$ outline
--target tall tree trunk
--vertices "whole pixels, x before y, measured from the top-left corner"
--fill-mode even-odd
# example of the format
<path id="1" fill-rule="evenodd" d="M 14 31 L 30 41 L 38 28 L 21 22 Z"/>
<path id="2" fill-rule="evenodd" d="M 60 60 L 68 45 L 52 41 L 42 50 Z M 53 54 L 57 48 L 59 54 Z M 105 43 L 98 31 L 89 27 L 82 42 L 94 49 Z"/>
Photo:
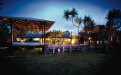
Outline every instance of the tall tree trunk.
<path id="1" fill-rule="evenodd" d="M 99 37 L 99 51 L 100 49 L 100 35 Z"/>
<path id="2" fill-rule="evenodd" d="M 78 28 L 78 46 L 79 44 L 79 26 Z"/>

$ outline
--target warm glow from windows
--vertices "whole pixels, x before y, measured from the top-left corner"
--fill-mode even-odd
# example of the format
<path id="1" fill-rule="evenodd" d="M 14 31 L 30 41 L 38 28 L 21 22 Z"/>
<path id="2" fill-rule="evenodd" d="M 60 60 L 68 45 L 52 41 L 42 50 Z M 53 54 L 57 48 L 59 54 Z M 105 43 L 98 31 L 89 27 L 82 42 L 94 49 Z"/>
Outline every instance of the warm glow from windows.
<path id="1" fill-rule="evenodd" d="M 88 39 L 90 40 L 92 38 L 89 37 Z"/>
<path id="2" fill-rule="evenodd" d="M 73 39 L 71 43 L 74 44 L 74 40 Z"/>
<path id="3" fill-rule="evenodd" d="M 21 41 L 22 42 L 24 42 L 23 38 Z"/>
<path id="4" fill-rule="evenodd" d="M 39 41 L 39 38 L 36 38 L 33 40 L 38 41 Z"/>

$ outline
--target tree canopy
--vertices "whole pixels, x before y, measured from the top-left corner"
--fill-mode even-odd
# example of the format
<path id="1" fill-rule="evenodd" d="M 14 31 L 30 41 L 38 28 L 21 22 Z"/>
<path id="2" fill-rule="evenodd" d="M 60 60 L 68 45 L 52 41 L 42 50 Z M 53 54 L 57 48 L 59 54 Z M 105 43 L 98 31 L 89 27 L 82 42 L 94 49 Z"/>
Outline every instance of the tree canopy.
<path id="1" fill-rule="evenodd" d="M 106 26 L 111 27 L 118 29 L 120 29 L 121 27 L 121 13 L 120 9 L 111 9 L 113 10 L 109 10 L 107 16 L 106 17 L 107 21 Z"/>
<path id="2" fill-rule="evenodd" d="M 10 35 L 10 30 L 8 26 L 0 22 L 0 34 L 1 38 L 0 36 L 0 42 L 2 42 L 0 45 L 6 45 L 10 39 L 11 38 Z"/>

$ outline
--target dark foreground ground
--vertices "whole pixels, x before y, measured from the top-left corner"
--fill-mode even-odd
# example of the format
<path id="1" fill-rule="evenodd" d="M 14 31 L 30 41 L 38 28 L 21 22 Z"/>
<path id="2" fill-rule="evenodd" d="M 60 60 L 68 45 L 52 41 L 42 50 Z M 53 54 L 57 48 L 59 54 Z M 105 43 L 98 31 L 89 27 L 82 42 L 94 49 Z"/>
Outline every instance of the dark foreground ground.
<path id="1" fill-rule="evenodd" d="M 32 53 L 27 51 L 21 54 L 21 52 L 15 53 L 14 54 L 18 57 L 8 57 L 4 55 L 8 55 L 3 53 L 6 52 L 1 50 L 0 53 L 0 75 L 5 75 L 9 74 L 14 75 L 120 75 L 121 73 L 121 69 L 120 71 L 121 65 L 121 56 L 120 51 L 116 53 L 117 54 L 111 56 L 107 54 L 103 53 L 91 52 L 82 53 L 82 52 L 63 53 L 57 54 L 41 54 L 37 52 Z"/>

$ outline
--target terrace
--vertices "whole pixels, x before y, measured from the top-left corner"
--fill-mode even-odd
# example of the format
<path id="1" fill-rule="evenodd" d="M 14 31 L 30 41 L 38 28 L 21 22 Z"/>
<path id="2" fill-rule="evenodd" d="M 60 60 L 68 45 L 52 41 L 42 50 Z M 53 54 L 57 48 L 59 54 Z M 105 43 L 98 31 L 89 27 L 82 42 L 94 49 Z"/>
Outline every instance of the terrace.
<path id="1" fill-rule="evenodd" d="M 12 40 L 11 45 L 12 47 L 17 45 L 14 44 L 16 44 L 15 41 L 16 43 L 14 33 L 15 29 L 17 32 L 18 30 L 21 31 L 21 39 L 23 34 L 22 32 L 25 31 L 35 32 L 33 33 L 37 32 L 41 32 L 43 37 L 42 42 L 42 43 L 41 45 L 38 41 L 38 45 L 39 43 L 41 48 L 42 45 L 44 52 L 46 48 L 45 41 L 46 37 L 45 39 L 45 34 L 52 26 L 55 22 L 53 21 L 51 21 L 39 19 L 26 17 L 12 17 L 0 16 L 0 21 L 5 24 L 9 26 L 10 26 L 11 31 L 10 29 L 11 32 L 12 30 L 11 37 L 11 42 Z M 21 46 L 30 46 L 30 45 L 28 45 L 28 42 L 26 45 L 22 45 L 21 42 L 23 42 L 25 44 L 22 39 L 19 43 L 20 48 Z M 34 45 L 32 44 L 31 44 L 32 47 Z M 33 42 L 30 42 L 29 44 L 31 43 Z"/>

